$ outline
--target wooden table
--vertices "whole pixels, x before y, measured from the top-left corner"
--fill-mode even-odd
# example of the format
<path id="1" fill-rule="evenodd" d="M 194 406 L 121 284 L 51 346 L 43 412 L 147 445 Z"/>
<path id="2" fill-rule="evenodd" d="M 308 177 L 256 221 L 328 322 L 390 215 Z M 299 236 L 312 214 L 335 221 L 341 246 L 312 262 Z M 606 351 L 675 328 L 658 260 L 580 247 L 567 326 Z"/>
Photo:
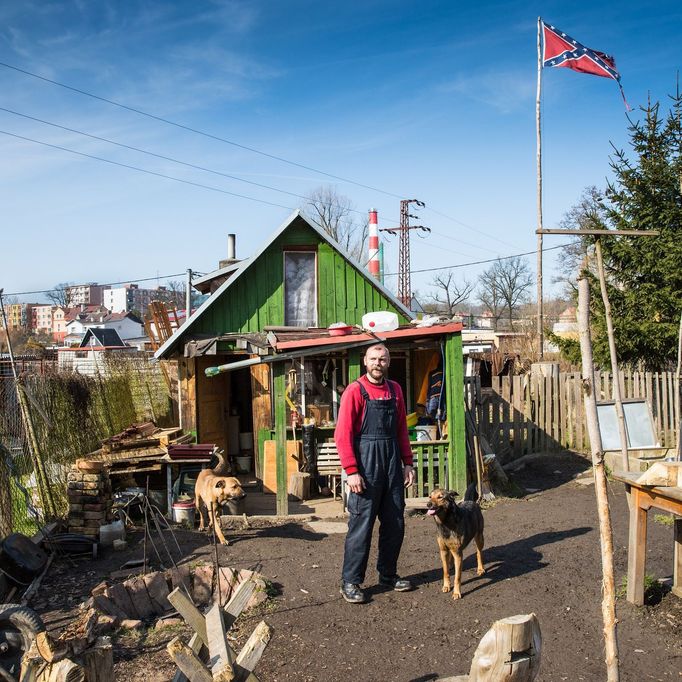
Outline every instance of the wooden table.
<path id="1" fill-rule="evenodd" d="M 682 517 L 682 488 L 673 486 L 661 487 L 644 486 L 636 482 L 639 473 L 620 472 L 614 475 L 614 479 L 625 483 L 629 488 L 631 496 L 629 531 L 627 590 L 627 600 L 637 605 L 644 605 L 644 585 L 646 558 L 647 513 L 651 507 Z M 674 565 L 672 590 L 675 595 L 682 598 L 682 518 L 675 518 L 674 523 Z"/>

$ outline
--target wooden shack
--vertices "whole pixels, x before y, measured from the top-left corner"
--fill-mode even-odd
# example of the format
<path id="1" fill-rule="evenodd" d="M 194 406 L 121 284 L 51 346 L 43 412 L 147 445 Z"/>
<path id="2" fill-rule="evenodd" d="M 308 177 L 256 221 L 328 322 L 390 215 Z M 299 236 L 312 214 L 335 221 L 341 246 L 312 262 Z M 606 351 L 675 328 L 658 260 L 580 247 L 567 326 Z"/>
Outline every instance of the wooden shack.
<path id="1" fill-rule="evenodd" d="M 287 513 L 287 452 L 300 435 L 300 421 L 313 419 L 318 443 L 331 441 L 341 390 L 361 374 L 364 347 L 383 339 L 391 352 L 390 376 L 402 385 L 409 412 L 414 408 L 430 371 L 438 364 L 444 369 L 446 414 L 437 442 L 415 442 L 420 485 L 415 494 L 422 494 L 429 485 L 445 484 L 458 489 L 466 486 L 466 468 L 461 327 L 458 323 L 421 327 L 412 324 L 412 313 L 325 233 L 296 210 L 254 256 L 215 273 L 224 280 L 199 309 L 156 353 L 156 358 L 178 360 L 181 428 L 196 433 L 197 441 L 215 443 L 233 458 L 253 451 L 253 473 L 261 480 L 275 469 L 278 514 Z M 356 328 L 365 313 L 384 310 L 397 314 L 401 326 L 394 331 L 370 335 Z M 347 336 L 331 336 L 327 327 L 340 321 L 355 328 Z M 275 441 L 275 462 L 265 459 L 266 443 Z"/>

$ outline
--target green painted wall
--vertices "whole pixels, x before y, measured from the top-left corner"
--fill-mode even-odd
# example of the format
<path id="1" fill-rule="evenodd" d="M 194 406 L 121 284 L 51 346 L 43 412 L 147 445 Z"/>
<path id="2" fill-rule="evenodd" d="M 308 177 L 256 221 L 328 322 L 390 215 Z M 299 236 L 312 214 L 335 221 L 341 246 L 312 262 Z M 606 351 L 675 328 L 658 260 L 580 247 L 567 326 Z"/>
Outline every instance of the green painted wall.
<path id="1" fill-rule="evenodd" d="M 288 228 L 211 307 L 207 309 L 191 328 L 192 333 L 258 332 L 268 325 L 284 325 L 283 251 L 290 246 L 316 247 L 318 257 L 318 325 L 324 328 L 337 321 L 343 321 L 349 324 L 359 324 L 364 313 L 375 310 L 389 310 L 397 313 L 402 324 L 408 321 L 374 285 L 370 279 L 366 278 L 325 242 L 301 219 L 297 219 Z"/>

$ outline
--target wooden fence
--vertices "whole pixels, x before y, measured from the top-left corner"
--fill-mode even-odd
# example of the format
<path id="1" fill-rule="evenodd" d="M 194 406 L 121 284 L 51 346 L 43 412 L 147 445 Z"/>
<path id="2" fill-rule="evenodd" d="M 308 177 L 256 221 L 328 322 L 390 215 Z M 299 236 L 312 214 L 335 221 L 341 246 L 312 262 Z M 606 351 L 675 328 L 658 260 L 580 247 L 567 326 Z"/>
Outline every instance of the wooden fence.
<path id="1" fill-rule="evenodd" d="M 474 413 L 484 435 L 503 462 L 529 453 L 560 450 L 566 448 L 587 452 L 589 447 L 584 411 L 581 373 L 575 372 L 546 376 L 536 373 L 519 376 L 492 377 L 492 388 L 481 388 L 479 377 L 466 378 L 465 392 L 467 404 Z M 680 416 L 676 412 L 675 391 L 680 389 L 674 372 L 644 372 L 620 371 L 621 398 L 644 398 L 649 401 L 659 442 L 664 447 L 675 447 Z M 596 372 L 597 401 L 613 400 L 613 378 L 611 373 Z"/>

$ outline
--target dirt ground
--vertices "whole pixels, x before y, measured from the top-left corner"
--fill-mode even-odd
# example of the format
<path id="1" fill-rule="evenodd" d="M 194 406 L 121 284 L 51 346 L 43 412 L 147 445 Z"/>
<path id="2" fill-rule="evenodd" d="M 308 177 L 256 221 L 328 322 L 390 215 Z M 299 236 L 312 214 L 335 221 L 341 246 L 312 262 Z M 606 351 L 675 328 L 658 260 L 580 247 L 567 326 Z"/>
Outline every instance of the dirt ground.
<path id="1" fill-rule="evenodd" d="M 239 647 L 262 618 L 273 627 L 273 637 L 256 671 L 262 682 L 282 680 L 348 680 L 424 682 L 443 676 L 467 673 L 476 645 L 495 619 L 533 611 L 539 618 L 543 639 L 540 681 L 605 680 L 600 602 L 600 555 L 594 487 L 576 484 L 574 476 L 588 467 L 583 458 L 567 453 L 548 457 L 517 475 L 517 482 L 532 492 L 521 499 L 501 499 L 483 512 L 486 526 L 485 575 L 477 578 L 471 547 L 465 553 L 462 600 L 456 602 L 440 591 L 441 577 L 433 519 L 420 514 L 409 516 L 399 569 L 418 586 L 414 592 L 401 594 L 375 587 L 374 550 L 366 581 L 372 600 L 364 605 L 349 605 L 341 599 L 338 589 L 344 537 L 342 533 L 325 534 L 304 523 L 260 524 L 249 529 L 228 531 L 233 544 L 218 549 L 222 566 L 256 569 L 272 582 L 273 598 L 240 618 L 234 631 Z M 618 634 L 622 681 L 682 680 L 682 600 L 668 593 L 657 604 L 637 608 L 618 598 Z M 95 561 L 54 565 L 33 605 L 52 630 L 65 626 L 89 590 L 127 559 L 142 556 L 139 542 L 133 541 L 127 553 L 110 553 Z M 187 631 L 178 627 L 114 633 L 116 680 L 158 682 L 171 680 L 174 670 L 164 647 L 168 640 Z M 672 525 L 650 514 L 646 573 L 657 578 L 672 574 Z M 616 574 L 619 584 L 626 574 L 627 544 L 627 506 L 621 484 L 612 484 L 610 496 L 614 531 Z M 183 530 L 178 537 L 189 560 L 211 559 L 213 551 L 205 535 Z"/>

